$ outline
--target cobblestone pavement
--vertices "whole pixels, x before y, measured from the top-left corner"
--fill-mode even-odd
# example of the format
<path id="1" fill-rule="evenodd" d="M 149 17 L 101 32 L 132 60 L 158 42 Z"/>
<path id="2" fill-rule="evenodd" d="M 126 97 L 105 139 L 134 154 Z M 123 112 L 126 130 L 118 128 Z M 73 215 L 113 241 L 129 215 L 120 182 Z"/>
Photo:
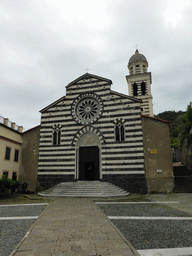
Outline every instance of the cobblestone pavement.
<path id="1" fill-rule="evenodd" d="M 154 201 L 160 201 L 164 202 L 169 201 L 177 201 L 180 203 L 178 204 L 171 204 L 173 203 L 167 204 L 171 207 L 175 209 L 177 209 L 192 215 L 192 193 L 172 193 L 168 194 L 154 194 L 144 195 L 143 198 L 147 200 Z"/>
<path id="2" fill-rule="evenodd" d="M 44 209 L 46 205 L 37 205 L 33 204 L 31 205 L 18 205 L 12 206 L 8 205 L 2 206 L 4 205 L 0 205 L 0 256 L 8 256 L 15 247 L 21 240 L 22 238 L 30 228 L 32 226 L 36 219 L 17 219 L 17 217 L 24 217 L 29 216 L 33 217 L 35 216 L 39 216 Z M 8 218 L 10 219 L 5 219 Z"/>
<path id="3" fill-rule="evenodd" d="M 124 237 L 119 234 L 117 229 L 107 220 L 90 199 L 71 199 L 61 198 L 53 204 L 49 205 L 41 217 L 38 221 L 32 220 L 18 220 L 0 221 L 0 256 L 8 256 L 10 252 L 19 241 L 21 241 L 18 248 L 9 255 L 11 256 L 51 255 L 59 256 L 66 255 L 90 256 L 121 255 L 138 255 L 130 244 Z M 116 201 L 132 202 L 145 201 L 177 201 L 180 203 L 172 204 L 172 203 L 165 205 L 167 216 L 170 214 L 170 209 L 176 209 L 173 216 L 178 216 L 177 213 L 182 216 L 187 216 L 192 215 L 192 194 L 180 194 L 172 193 L 170 194 L 155 194 L 147 195 L 133 194 L 127 197 L 116 199 Z M 35 216 L 39 215 L 43 208 L 34 207 L 29 209 L 25 208 L 9 208 L 5 209 L 0 207 L 1 216 L 18 216 L 19 211 L 22 217 L 28 215 Z M 162 208 L 156 208 L 153 205 L 150 210 L 144 206 L 137 210 L 132 207 L 132 213 L 142 215 L 146 215 L 151 212 L 154 213 L 158 209 L 158 213 L 163 216 Z M 132 233 L 131 229 L 127 229 L 123 220 L 120 225 L 124 228 L 128 234 Z M 177 230 L 186 229 L 182 222 L 178 223 Z M 130 221 L 133 231 L 138 226 L 134 221 Z M 186 226 L 187 235 L 190 240 L 190 234 L 188 229 L 191 226 Z M 157 225 L 157 234 L 161 229 L 161 224 Z M 141 238 L 142 234 L 139 230 L 137 236 Z M 119 245 L 115 245 L 113 240 L 119 241 Z M 119 213 L 123 214 L 120 206 L 118 208 Z M 124 253 L 123 250 L 125 246 L 129 249 Z M 148 225 L 144 225 L 144 230 L 147 230 Z M 109 250 L 102 252 L 101 250 L 104 248 Z M 28 237 L 22 238 L 27 232 Z M 161 255 L 160 254 L 147 254 L 145 255 Z M 114 197 L 107 201 L 114 201 Z M 184 212 L 181 215 L 177 210 Z M 100 201 L 105 201 L 108 199 L 100 199 Z M 110 251 L 109 247 L 112 243 L 112 248 Z M 87 202 L 91 202 L 88 208 Z M 173 255 L 169 251 L 168 256 Z M 89 247 L 91 251 L 85 250 Z M 185 256 L 182 252 L 179 255 Z M 111 211 L 115 211 L 112 206 Z M 148 221 L 150 226 L 152 221 Z M 115 240 L 113 235 L 115 231 Z M 97 212 L 96 217 L 94 212 Z M 122 250 L 118 251 L 120 247 Z M 186 253 L 185 255 L 191 255 Z M 109 232 L 110 236 L 107 235 Z M 51 251 L 49 252 L 49 247 Z M 170 235 L 171 233 L 166 234 Z"/>
<path id="4" fill-rule="evenodd" d="M 120 230 L 135 248 L 143 255 L 164 255 L 168 256 L 173 255 L 192 255 L 192 194 L 180 194 L 173 193 L 169 194 L 162 194 L 140 195 L 139 194 L 131 195 L 125 199 L 117 200 L 115 204 L 115 200 L 112 201 L 98 202 L 98 205 L 111 220 Z M 176 248 L 174 249 L 167 249 L 165 248 Z"/>
<path id="5" fill-rule="evenodd" d="M 134 256 L 139 255 L 129 242 L 127 241 L 119 231 L 106 217 L 95 203 L 91 199 L 75 198 L 60 198 L 52 201 L 40 217 L 35 223 L 28 235 L 21 243 L 17 250 L 11 254 L 17 256 L 46 256 L 50 255 L 59 256 L 66 255 L 89 256 L 105 256 L 109 255 L 122 256 Z"/>

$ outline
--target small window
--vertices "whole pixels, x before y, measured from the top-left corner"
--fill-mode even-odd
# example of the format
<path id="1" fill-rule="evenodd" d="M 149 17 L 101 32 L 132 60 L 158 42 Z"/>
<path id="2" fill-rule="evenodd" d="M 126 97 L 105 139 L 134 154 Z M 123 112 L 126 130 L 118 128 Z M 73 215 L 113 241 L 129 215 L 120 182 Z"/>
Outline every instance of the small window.
<path id="1" fill-rule="evenodd" d="M 141 85 L 141 91 L 142 95 L 146 95 L 146 86 L 145 82 L 142 82 Z"/>
<path id="2" fill-rule="evenodd" d="M 124 126 L 121 121 L 120 123 L 116 124 L 115 129 L 115 133 L 116 141 L 124 141 L 125 139 L 125 133 Z"/>
<path id="3" fill-rule="evenodd" d="M 53 145 L 60 145 L 61 143 L 61 126 L 60 125 L 56 125 L 52 128 L 54 129 L 53 132 Z"/>
<path id="4" fill-rule="evenodd" d="M 56 129 L 53 133 L 53 145 L 56 145 L 57 143 L 57 134 Z"/>
<path id="5" fill-rule="evenodd" d="M 12 180 L 16 181 L 17 179 L 17 172 L 13 172 L 12 175 Z"/>
<path id="6" fill-rule="evenodd" d="M 121 134 L 121 141 L 124 141 L 125 140 L 125 136 L 124 125 L 122 123 L 120 128 Z"/>
<path id="7" fill-rule="evenodd" d="M 138 96 L 138 87 L 136 83 L 134 83 L 133 86 L 133 96 Z"/>
<path id="8" fill-rule="evenodd" d="M 10 147 L 6 147 L 5 158 L 6 160 L 10 160 L 10 156 L 11 148 Z"/>
<path id="9" fill-rule="evenodd" d="M 3 171 L 3 176 L 7 176 L 5 177 L 8 178 L 8 171 Z"/>
<path id="10" fill-rule="evenodd" d="M 19 156 L 19 150 L 15 150 L 14 161 L 17 162 L 18 162 Z"/>
<path id="11" fill-rule="evenodd" d="M 116 125 L 115 132 L 116 137 L 116 141 L 120 141 L 120 134 L 119 127 L 120 126 Z"/>
<path id="12" fill-rule="evenodd" d="M 60 145 L 61 141 L 61 132 L 62 131 L 58 130 L 58 134 L 57 135 L 58 139 L 57 143 L 58 141 L 58 145 Z"/>

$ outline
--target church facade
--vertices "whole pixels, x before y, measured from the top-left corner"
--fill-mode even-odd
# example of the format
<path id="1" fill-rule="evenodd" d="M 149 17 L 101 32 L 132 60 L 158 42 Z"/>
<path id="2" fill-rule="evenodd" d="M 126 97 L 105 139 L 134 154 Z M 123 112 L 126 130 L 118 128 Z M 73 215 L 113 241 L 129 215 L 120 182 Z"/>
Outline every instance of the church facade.
<path id="1" fill-rule="evenodd" d="M 66 86 L 66 96 L 63 97 L 41 110 L 41 122 L 39 148 L 38 173 L 38 180 L 40 184 L 46 188 L 63 181 L 90 180 L 107 180 L 112 182 L 133 192 L 147 192 L 147 187 L 144 148 L 144 144 L 142 126 L 142 114 L 153 115 L 152 110 L 152 99 L 150 88 L 151 74 L 146 72 L 148 64 L 143 57 L 138 59 L 138 52 L 136 52 L 129 61 L 129 70 L 136 68 L 136 64 L 142 67 L 141 71 L 137 74 L 132 70 L 127 78 L 128 85 L 131 92 L 131 96 L 125 95 L 111 90 L 112 81 L 102 77 L 87 73 L 76 79 Z"/>

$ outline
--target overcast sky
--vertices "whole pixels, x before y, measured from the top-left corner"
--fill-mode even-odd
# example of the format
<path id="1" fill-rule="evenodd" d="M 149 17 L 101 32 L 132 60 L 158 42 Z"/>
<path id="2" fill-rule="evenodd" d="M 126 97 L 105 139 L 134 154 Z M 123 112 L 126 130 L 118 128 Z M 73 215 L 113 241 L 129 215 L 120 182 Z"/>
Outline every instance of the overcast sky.
<path id="1" fill-rule="evenodd" d="M 65 95 L 65 86 L 86 72 L 87 67 L 89 73 L 111 79 L 113 84 L 111 89 L 121 93 L 128 94 L 128 87 L 125 77 L 128 73 L 127 65 L 130 57 L 135 53 L 137 43 L 139 52 L 145 55 L 149 64 L 148 71 L 152 73 L 152 90 L 154 114 L 170 110 L 185 111 L 192 98 L 192 0 L 186 0 L 93 0 L 0 0 L 0 100 L 1 104 L 0 115 L 7 118 L 18 125 L 22 125 L 26 130 L 40 124 L 40 110 Z"/>

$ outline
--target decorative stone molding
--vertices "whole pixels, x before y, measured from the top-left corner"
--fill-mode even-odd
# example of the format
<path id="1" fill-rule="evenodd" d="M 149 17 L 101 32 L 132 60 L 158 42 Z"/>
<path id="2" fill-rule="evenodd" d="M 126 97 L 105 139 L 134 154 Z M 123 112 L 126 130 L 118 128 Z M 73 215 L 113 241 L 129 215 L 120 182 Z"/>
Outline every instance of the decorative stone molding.
<path id="1" fill-rule="evenodd" d="M 73 102 L 71 111 L 72 115 L 72 116 L 76 122 L 81 124 L 84 125 L 88 125 L 93 123 L 97 121 L 101 116 L 103 112 L 103 103 L 100 97 L 97 95 L 93 93 L 87 93 L 79 95 Z"/>
<path id="2" fill-rule="evenodd" d="M 100 140 L 101 145 L 102 144 L 105 144 L 105 139 L 103 135 L 100 131 L 100 130 L 92 126 L 88 126 L 84 127 L 77 132 L 74 137 L 71 144 L 73 146 L 75 146 L 77 142 L 80 138 L 81 137 L 86 133 L 92 133 L 96 135 Z"/>

